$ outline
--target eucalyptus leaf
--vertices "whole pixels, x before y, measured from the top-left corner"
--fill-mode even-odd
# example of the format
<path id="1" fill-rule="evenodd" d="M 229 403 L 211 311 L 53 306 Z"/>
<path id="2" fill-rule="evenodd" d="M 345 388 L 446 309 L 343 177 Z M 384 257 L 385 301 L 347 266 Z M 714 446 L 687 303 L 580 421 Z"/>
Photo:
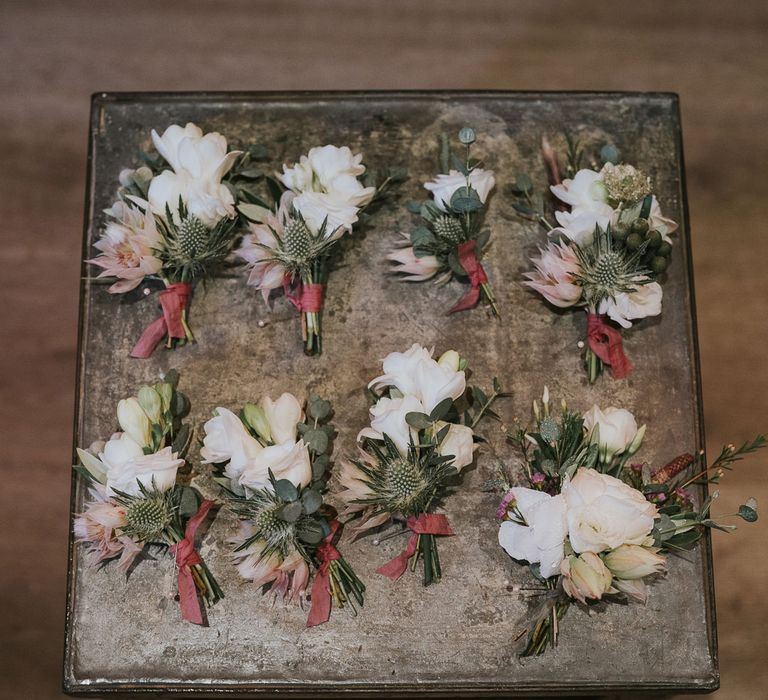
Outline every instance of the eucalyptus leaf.
<path id="1" fill-rule="evenodd" d="M 431 422 L 435 422 L 445 417 L 451 409 L 453 405 L 453 399 L 449 397 L 439 402 L 431 412 L 429 415 L 429 419 Z"/>
<path id="2" fill-rule="evenodd" d="M 462 213 L 470 213 L 482 209 L 483 205 L 478 193 L 474 188 L 465 186 L 456 190 L 451 197 L 450 206 L 454 211 Z"/>
<path id="3" fill-rule="evenodd" d="M 323 477 L 329 465 L 329 457 L 325 454 L 320 454 L 312 461 L 312 467 L 313 479 L 317 480 Z"/>
<path id="4" fill-rule="evenodd" d="M 431 423 L 430 416 L 424 413 L 418 412 L 408 412 L 405 417 L 407 424 L 417 430 L 422 430 L 430 427 Z"/>
<path id="5" fill-rule="evenodd" d="M 174 453 L 178 453 L 183 459 L 189 444 L 191 436 L 191 429 L 189 424 L 183 424 L 174 438 L 172 445 L 172 449 Z"/>
<path id="6" fill-rule="evenodd" d="M 301 527 L 297 529 L 296 533 L 299 539 L 303 542 L 311 545 L 318 544 L 323 538 L 323 529 L 319 522 L 315 521 L 308 521 L 310 522 L 303 523 Z"/>
<path id="7" fill-rule="evenodd" d="M 288 502 L 292 502 L 298 500 L 298 491 L 296 486 L 290 481 L 286 479 L 281 479 L 276 481 L 274 486 L 276 495 L 282 500 Z"/>
<path id="8" fill-rule="evenodd" d="M 294 523 L 301 517 L 303 510 L 303 506 L 302 502 L 296 500 L 286 504 L 278 512 L 278 517 L 285 522 Z"/>
<path id="9" fill-rule="evenodd" d="M 163 379 L 164 383 L 169 384 L 175 389 L 178 385 L 180 376 L 177 370 L 173 369 L 169 369 L 165 374 Z"/>
<path id="10" fill-rule="evenodd" d="M 328 448 L 328 435 L 322 430 L 313 429 L 305 432 L 302 437 L 303 441 L 308 445 L 310 449 L 319 454 L 325 453 Z"/>
<path id="11" fill-rule="evenodd" d="M 422 206 L 421 201 L 411 200 L 406 203 L 406 207 L 408 211 L 414 214 L 420 214 Z"/>
<path id="12" fill-rule="evenodd" d="M 304 512 L 309 515 L 314 513 L 322 506 L 323 500 L 321 495 L 315 490 L 311 489 L 307 489 L 302 494 L 301 501 L 303 505 Z"/>
<path id="13" fill-rule="evenodd" d="M 179 501 L 179 515 L 184 519 L 190 518 L 196 514 L 200 505 L 200 500 L 197 493 L 192 487 L 185 486 L 181 488 L 181 495 Z"/>
<path id="14" fill-rule="evenodd" d="M 317 396 L 313 396 L 308 403 L 307 410 L 309 416 L 316 420 L 322 420 L 330 414 L 331 408 L 330 402 Z"/>
<path id="15" fill-rule="evenodd" d="M 758 519 L 758 513 L 756 509 L 748 505 L 744 504 L 739 507 L 738 514 L 741 518 L 747 522 L 756 522 Z"/>

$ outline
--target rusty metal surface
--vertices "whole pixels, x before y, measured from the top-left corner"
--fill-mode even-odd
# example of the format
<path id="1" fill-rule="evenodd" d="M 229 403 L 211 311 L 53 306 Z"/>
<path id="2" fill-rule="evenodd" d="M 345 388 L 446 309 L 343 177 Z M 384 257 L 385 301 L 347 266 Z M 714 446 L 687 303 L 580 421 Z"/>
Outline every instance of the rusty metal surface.
<path id="1" fill-rule="evenodd" d="M 414 343 L 456 349 L 469 358 L 477 384 L 488 384 L 495 374 L 514 397 L 499 408 L 506 419 L 527 415 L 529 402 L 547 382 L 553 395 L 585 410 L 592 404 L 625 406 L 650 427 L 639 458 L 660 463 L 681 450 L 702 447 L 700 397 L 677 99 L 666 94 L 508 93 L 98 95 L 94 98 L 85 251 L 97 236 L 122 168 L 138 165 L 138 149 L 148 143 L 149 129 L 190 121 L 225 134 L 233 146 L 253 142 L 269 145 L 275 169 L 317 145 L 332 143 L 363 151 L 367 166 L 407 165 L 409 178 L 346 249 L 343 264 L 330 277 L 324 323 L 324 356 L 315 359 L 302 355 L 297 313 L 281 298 L 270 316 L 259 296 L 242 278 L 220 278 L 195 295 L 191 316 L 199 344 L 142 361 L 128 359 L 129 347 L 157 313 L 153 301 L 127 305 L 86 279 L 83 283 L 76 444 L 86 445 L 113 432 L 115 402 L 170 367 L 177 368 L 193 406 L 192 421 L 198 428 L 216 405 L 235 407 L 265 394 L 317 392 L 335 402 L 338 455 L 354 450 L 354 436 L 367 420 L 366 380 L 376 375 L 381 356 Z M 273 604 L 239 576 L 228 560 L 225 539 L 235 532 L 235 518 L 222 511 L 205 536 L 200 550 L 228 596 L 209 612 L 209 629 L 181 622 L 171 559 L 142 563 L 127 580 L 113 567 L 89 569 L 80 547 L 71 548 L 64 681 L 68 692 L 101 694 L 111 691 L 283 692 L 310 695 L 420 692 L 498 694 L 597 692 L 621 689 L 713 689 L 718 679 L 709 542 L 682 558 L 671 558 L 669 576 L 652 587 L 647 606 L 612 606 L 590 617 L 573 607 L 563 622 L 560 648 L 538 659 L 517 659 L 512 643 L 528 605 L 504 587 L 529 581 L 528 570 L 511 562 L 496 543 L 495 496 L 480 492 L 481 482 L 492 476 L 496 459 L 516 460 L 497 426 L 485 427 L 491 443 L 464 478 L 464 487 L 446 501 L 456 536 L 441 543 L 443 582 L 424 590 L 413 574 L 393 583 L 373 572 L 402 546 L 397 540 L 373 547 L 369 538 L 344 547 L 344 554 L 368 586 L 365 609 L 356 619 L 336 610 L 328 624 L 305 630 L 306 610 Z M 558 135 L 565 128 L 595 142 L 613 140 L 626 159 L 651 174 L 665 213 L 680 222 L 661 318 L 642 321 L 626 337 L 627 352 L 638 367 L 628 381 L 587 384 L 576 343 L 584 334 L 585 318 L 579 313 L 556 314 L 520 285 L 520 276 L 543 233 L 514 214 L 509 188 L 518 172 L 528 171 L 542 188 L 546 177 L 538 156 L 541 134 Z M 436 172 L 436 135 L 470 123 L 478 133 L 477 151 L 498 176 L 487 219 L 495 234 L 486 265 L 504 317 L 498 323 L 479 310 L 447 317 L 442 312 L 461 296 L 463 286 L 407 285 L 387 275 L 384 255 L 399 232 L 413 225 L 404 201 L 425 195 L 420 184 Z M 199 467 L 193 483 L 207 496 L 218 497 L 218 488 Z M 78 513 L 84 498 L 82 484 L 74 482 L 72 509 Z"/>

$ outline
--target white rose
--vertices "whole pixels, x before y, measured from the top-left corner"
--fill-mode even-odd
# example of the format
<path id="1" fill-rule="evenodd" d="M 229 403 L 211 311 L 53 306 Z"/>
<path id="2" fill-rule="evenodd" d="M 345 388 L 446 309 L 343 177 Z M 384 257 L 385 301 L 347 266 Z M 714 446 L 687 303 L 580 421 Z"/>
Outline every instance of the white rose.
<path id="1" fill-rule="evenodd" d="M 160 154 L 172 167 L 172 171 L 167 170 L 151 180 L 147 197 L 154 212 L 164 216 L 167 206 L 177 219 L 179 198 L 184 202 L 190 214 L 197 217 L 207 226 L 212 227 L 223 217 L 231 218 L 235 215 L 233 194 L 221 183 L 222 177 L 228 172 L 241 152 L 237 151 L 227 152 L 227 141 L 220 133 L 203 134 L 202 130 L 190 122 L 183 128 L 175 124 L 167 128 L 162 136 L 152 131 L 153 143 Z"/>
<path id="2" fill-rule="evenodd" d="M 641 441 L 645 431 L 645 426 L 639 431 L 633 415 L 627 410 L 613 407 L 609 407 L 603 411 L 595 404 L 593 407 L 583 415 L 584 427 L 591 443 L 599 445 L 601 462 L 607 463 L 616 455 L 627 451 L 630 446 L 639 447 L 639 441 Z M 636 446 L 632 444 L 637 442 Z"/>
<path id="3" fill-rule="evenodd" d="M 368 387 L 375 388 L 393 386 L 405 395 L 412 394 L 422 403 L 424 412 L 429 413 L 443 400 L 449 397 L 455 400 L 462 396 L 466 388 L 465 372 L 454 369 L 452 362 L 445 362 L 441 365 L 432 358 L 432 353 L 418 344 L 414 344 L 406 353 L 392 352 L 383 361 L 384 374 L 371 381 Z"/>
<path id="4" fill-rule="evenodd" d="M 434 180 L 424 184 L 425 189 L 431 192 L 436 206 L 442 211 L 446 211 L 450 205 L 451 199 L 456 191 L 466 186 L 469 179 L 469 185 L 477 192 L 481 202 L 485 203 L 495 184 L 495 179 L 493 171 L 476 168 L 467 176 L 456 170 L 450 170 L 448 174 L 438 174 Z"/>
<path id="5" fill-rule="evenodd" d="M 501 524 L 498 537 L 500 546 L 514 559 L 540 564 L 541 575 L 546 579 L 558 573 L 564 554 L 564 543 L 567 533 L 565 500 L 562 495 L 553 496 L 539 491 L 521 487 L 511 489 L 514 499 L 510 506 L 515 508 L 525 520 L 525 525 L 507 520 Z"/>
<path id="6" fill-rule="evenodd" d="M 177 469 L 185 462 L 173 453 L 172 448 L 167 447 L 154 454 L 145 455 L 142 448 L 126 432 L 115 436 L 105 444 L 104 450 L 99 456 L 107 471 L 107 492 L 110 496 L 116 490 L 138 497 L 141 493 L 138 482 L 149 489 L 154 488 L 159 491 L 171 490 L 175 483 Z"/>
<path id="7" fill-rule="evenodd" d="M 417 442 L 417 432 L 408 425 L 405 418 L 409 412 L 424 413 L 424 408 L 419 400 L 411 394 L 395 399 L 383 397 L 370 408 L 371 426 L 360 431 L 357 439 L 370 438 L 376 440 L 382 440 L 384 433 L 392 440 L 402 455 L 406 456 L 411 437 Z"/>
<path id="8" fill-rule="evenodd" d="M 577 212 L 555 211 L 555 217 L 560 226 L 549 232 L 552 237 L 561 234 L 581 247 L 585 247 L 591 245 L 594 239 L 594 233 L 597 225 L 604 230 L 609 226 L 612 212 L 606 204 L 607 211 L 599 212 L 584 210 L 578 210 Z"/>
<path id="9" fill-rule="evenodd" d="M 567 511 L 568 535 L 571 546 L 576 553 L 588 552 L 597 553 L 613 550 L 624 544 L 646 545 L 650 543 L 650 535 L 657 512 L 656 506 L 648 502 L 643 495 L 620 480 L 592 469 L 583 468 L 578 470 L 573 479 L 563 487 Z"/>
<path id="10" fill-rule="evenodd" d="M 607 193 L 601 179 L 601 174 L 589 169 L 582 169 L 577 172 L 573 179 L 566 179 L 561 183 L 550 187 L 553 194 L 559 199 L 571 207 L 571 214 L 576 215 L 589 212 L 599 216 L 607 216 L 606 225 L 613 213 L 613 209 L 607 203 Z"/>
<path id="11" fill-rule="evenodd" d="M 260 402 L 260 406 L 270 427 L 271 441 L 277 444 L 288 442 L 295 442 L 297 435 L 297 424 L 303 422 L 304 415 L 301 405 L 294 395 L 284 392 L 275 402 L 268 397 L 264 397 Z"/>
<path id="12" fill-rule="evenodd" d="M 291 167 L 283 165 L 283 173 L 279 178 L 284 185 L 290 190 L 297 192 L 312 191 L 314 175 L 311 164 L 306 156 L 301 156 L 300 162 Z"/>
<path id="13" fill-rule="evenodd" d="M 450 424 L 449 430 L 438 449 L 439 454 L 445 456 L 449 455 L 454 456 L 453 466 L 459 471 L 472 463 L 475 449 L 477 448 L 473 439 L 474 434 L 471 428 L 468 426 L 457 424 Z M 436 424 L 436 429 L 439 431 L 449 424 L 439 420 Z"/>
<path id="14" fill-rule="evenodd" d="M 599 314 L 605 314 L 625 328 L 632 327 L 632 320 L 658 315 L 661 313 L 663 292 L 660 284 L 656 282 L 638 285 L 635 291 L 630 293 L 619 293 L 613 298 L 604 299 L 600 304 L 598 310 Z"/>
<path id="15" fill-rule="evenodd" d="M 237 480 L 243 471 L 264 448 L 247 430 L 238 416 L 225 408 L 220 407 L 216 409 L 217 415 L 205 423 L 204 428 L 205 435 L 200 453 L 204 464 L 212 463 L 216 464 L 228 462 L 224 473 L 231 479 Z"/>
<path id="16" fill-rule="evenodd" d="M 276 480 L 286 479 L 292 482 L 295 486 L 299 487 L 308 485 L 312 478 L 312 471 L 308 449 L 303 441 L 298 442 L 288 442 L 278 445 L 273 445 L 265 448 L 249 461 L 239 477 L 239 482 L 242 486 L 254 489 L 260 489 L 270 488 L 269 477 L 270 469 Z"/>
<path id="17" fill-rule="evenodd" d="M 137 398 L 132 397 L 118 401 L 117 414 L 118 422 L 125 434 L 129 435 L 131 439 L 141 447 L 148 447 L 151 443 L 151 424 L 148 417 L 142 408 Z"/>
<path id="18" fill-rule="evenodd" d="M 293 199 L 293 206 L 301 215 L 312 233 L 317 235 L 325 222 L 324 237 L 327 239 L 336 239 L 351 230 L 354 223 L 358 222 L 358 208 L 342 196 L 333 193 L 311 192 L 305 192 L 300 194 Z"/>

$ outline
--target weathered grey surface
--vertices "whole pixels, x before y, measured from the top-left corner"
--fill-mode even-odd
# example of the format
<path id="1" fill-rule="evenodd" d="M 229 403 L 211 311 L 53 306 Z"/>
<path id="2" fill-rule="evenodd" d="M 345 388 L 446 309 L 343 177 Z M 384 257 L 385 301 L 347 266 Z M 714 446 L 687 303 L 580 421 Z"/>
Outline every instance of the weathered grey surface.
<path id="1" fill-rule="evenodd" d="M 676 101 L 664 95 L 438 95 L 347 96 L 109 99 L 95 101 L 89 241 L 98 236 L 102 210 L 112 202 L 118 170 L 133 164 L 151 129 L 188 121 L 225 134 L 234 145 L 253 141 L 271 145 L 275 168 L 317 144 L 343 143 L 363 152 L 368 166 L 407 165 L 410 178 L 349 249 L 328 287 L 322 358 L 302 355 L 297 314 L 282 298 L 270 316 L 257 293 L 238 279 L 220 279 L 195 296 L 191 319 L 199 344 L 171 353 L 159 351 L 147 362 L 127 358 L 132 343 L 157 313 L 154 303 L 122 304 L 102 287 L 85 283 L 78 445 L 110 435 L 117 400 L 172 366 L 178 369 L 193 404 L 192 420 L 198 427 L 217 405 L 233 407 L 266 394 L 317 392 L 333 400 L 337 413 L 337 454 L 353 451 L 355 433 L 366 423 L 365 381 L 377 373 L 379 357 L 415 342 L 456 349 L 469 358 L 476 382 L 487 385 L 495 374 L 515 396 L 500 408 L 505 419 L 527 415 L 529 402 L 547 382 L 553 394 L 584 410 L 594 403 L 627 407 L 650 428 L 640 457 L 657 463 L 698 445 L 699 425 Z M 403 546 L 398 540 L 375 548 L 367 538 L 343 550 L 368 587 L 365 610 L 356 620 L 337 610 L 328 624 L 307 631 L 305 610 L 274 605 L 238 577 L 228 562 L 224 541 L 236 529 L 233 517 L 221 513 L 203 540 L 202 553 L 228 596 L 210 612 L 208 629 L 182 623 L 173 595 L 175 587 L 171 560 L 143 563 L 126 583 L 113 565 L 101 571 L 87 568 L 80 549 L 74 554 L 65 676 L 71 690 L 144 687 L 336 689 L 486 689 L 505 693 L 631 687 L 707 688 L 716 684 L 706 549 L 672 561 L 667 579 L 653 587 L 648 606 L 613 606 L 589 619 L 575 608 L 565 618 L 560 648 L 541 659 L 518 660 L 512 646 L 527 604 L 505 590 L 505 582 L 525 584 L 530 577 L 496 545 L 495 497 L 479 491 L 480 483 L 492 475 L 496 458 L 516 460 L 496 425 L 485 426 L 491 442 L 446 507 L 457 536 L 441 542 L 443 583 L 424 590 L 413 574 L 394 584 L 373 571 Z M 564 127 L 577 135 L 613 140 L 627 159 L 650 173 L 666 214 L 681 222 L 661 319 L 643 322 L 626 335 L 626 349 L 638 368 L 628 381 L 586 385 L 576 344 L 585 331 L 583 314 L 555 314 L 519 284 L 527 260 L 543 237 L 539 228 L 516 217 L 508 189 L 518 171 L 528 171 L 545 185 L 538 149 L 543 132 L 556 139 Z M 462 295 L 463 286 L 407 285 L 387 275 L 383 256 L 397 235 L 414 223 L 404 201 L 424 196 L 419 184 L 436 172 L 436 135 L 470 123 L 480 135 L 476 149 L 498 176 L 488 218 L 496 242 L 485 263 L 503 313 L 501 324 L 478 310 L 445 318 L 442 312 Z M 208 496 L 218 491 L 201 469 L 193 482 Z"/>

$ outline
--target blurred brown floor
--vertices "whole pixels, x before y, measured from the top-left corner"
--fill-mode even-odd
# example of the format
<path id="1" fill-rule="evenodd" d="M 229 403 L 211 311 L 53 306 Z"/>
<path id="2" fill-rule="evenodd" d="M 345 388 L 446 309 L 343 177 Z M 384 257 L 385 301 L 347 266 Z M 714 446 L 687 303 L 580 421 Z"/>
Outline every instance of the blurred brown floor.
<path id="1" fill-rule="evenodd" d="M 0 400 L 2 446 L 0 698 L 59 698 L 78 283 L 89 93 L 102 90 L 147 90 L 361 88 L 476 88 L 666 90 L 681 94 L 694 248 L 709 449 L 768 430 L 767 303 L 768 211 L 765 165 L 768 160 L 768 5 L 762 0 L 737 2 L 511 2 L 484 0 L 469 2 L 342 1 L 236 2 L 1 2 L 0 7 L 0 312 L 3 349 Z M 764 524 L 715 540 L 722 688 L 716 698 L 768 698 L 767 588 L 768 565 Z M 719 505 L 724 513 L 752 494 L 768 503 L 767 455 L 747 461 L 729 481 Z"/>

